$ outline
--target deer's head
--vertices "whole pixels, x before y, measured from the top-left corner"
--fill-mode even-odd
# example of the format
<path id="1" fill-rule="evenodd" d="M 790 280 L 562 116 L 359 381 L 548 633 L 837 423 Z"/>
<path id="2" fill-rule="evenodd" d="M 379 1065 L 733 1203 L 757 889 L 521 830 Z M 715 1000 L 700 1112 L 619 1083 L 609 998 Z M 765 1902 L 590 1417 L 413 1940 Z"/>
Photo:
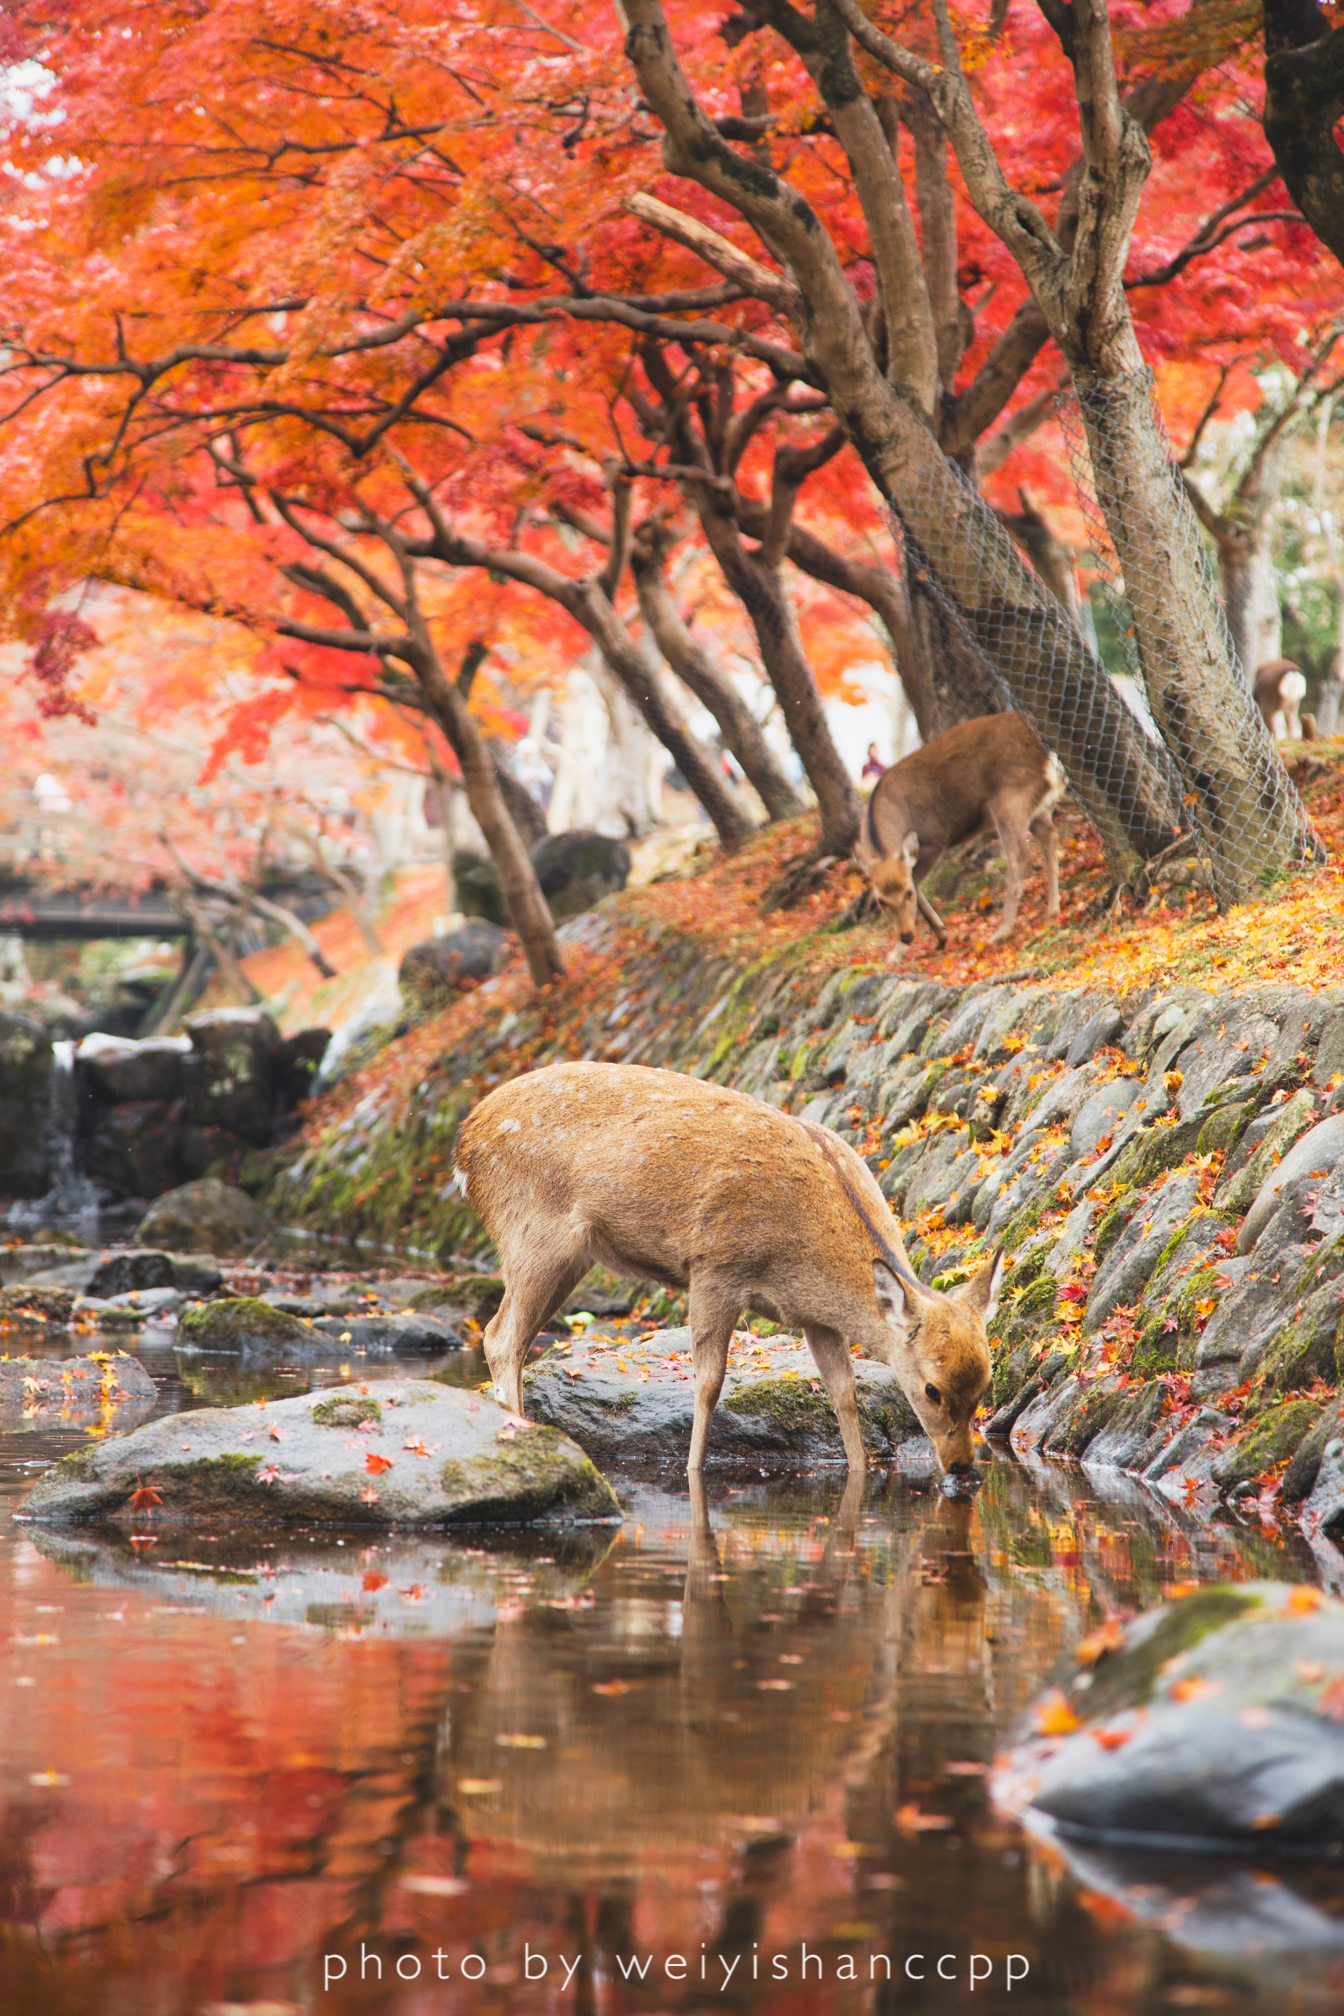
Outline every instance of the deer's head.
<path id="1" fill-rule="evenodd" d="M 914 938 L 917 909 L 917 895 L 914 877 L 914 869 L 920 850 L 918 832 L 912 831 L 906 835 L 899 853 L 890 856 L 878 853 L 863 835 L 855 848 L 855 859 L 867 877 L 880 909 L 895 927 L 901 941 L 908 945 Z"/>
<path id="2" fill-rule="evenodd" d="M 997 1308 L 1004 1258 L 1001 1247 L 970 1280 L 947 1293 L 919 1290 L 881 1260 L 873 1260 L 874 1287 L 890 1344 L 889 1364 L 896 1373 L 946 1472 L 967 1480 L 974 1478 L 974 1415 L 990 1382 L 991 1365 L 986 1326 Z"/>

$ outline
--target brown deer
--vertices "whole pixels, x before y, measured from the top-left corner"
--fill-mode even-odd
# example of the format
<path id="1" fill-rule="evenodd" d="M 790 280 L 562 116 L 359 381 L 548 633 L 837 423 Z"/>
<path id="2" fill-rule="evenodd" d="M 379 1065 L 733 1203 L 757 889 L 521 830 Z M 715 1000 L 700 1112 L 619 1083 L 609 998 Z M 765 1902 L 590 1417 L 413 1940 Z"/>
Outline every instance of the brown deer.
<path id="1" fill-rule="evenodd" d="M 1295 661 L 1281 658 L 1263 663 L 1256 671 L 1253 684 L 1255 702 L 1272 736 L 1277 740 L 1302 740 L 1302 725 L 1299 711 L 1301 702 L 1306 697 L 1307 683 Z"/>
<path id="2" fill-rule="evenodd" d="M 1047 872 L 1047 916 L 1059 915 L 1058 858 L 1052 814 L 1065 786 L 1059 765 L 1021 715 L 1004 713 L 970 719 L 939 735 L 885 771 L 870 796 L 855 853 L 881 910 L 895 924 L 901 944 L 913 942 L 917 907 L 931 924 L 941 949 L 946 943 L 946 929 L 920 885 L 948 850 L 991 828 L 997 833 L 1008 868 L 1003 916 L 992 942 L 1003 943 L 1012 935 L 1027 870 L 1029 835 L 1040 843 Z"/>
<path id="3" fill-rule="evenodd" d="M 495 1240 L 507 1292 L 483 1339 L 497 1398 L 521 1414 L 523 1365 L 537 1332 L 595 1264 L 688 1293 L 694 1377 L 694 1417 L 688 1469 L 702 1470 L 710 1422 L 723 1384 L 731 1335 L 744 1309 L 803 1332 L 835 1409 L 850 1470 L 865 1469 L 848 1338 L 893 1369 L 946 1470 L 964 1483 L 973 1482 L 973 1419 L 991 1373 L 985 1326 L 996 1306 L 1002 1269 L 1001 1249 L 966 1284 L 942 1294 L 916 1280 L 888 1206 L 868 1167 L 837 1135 L 735 1091 L 644 1066 L 571 1063 L 530 1072 L 494 1090 L 471 1112 L 457 1136 L 456 1169 L 459 1185 Z"/>

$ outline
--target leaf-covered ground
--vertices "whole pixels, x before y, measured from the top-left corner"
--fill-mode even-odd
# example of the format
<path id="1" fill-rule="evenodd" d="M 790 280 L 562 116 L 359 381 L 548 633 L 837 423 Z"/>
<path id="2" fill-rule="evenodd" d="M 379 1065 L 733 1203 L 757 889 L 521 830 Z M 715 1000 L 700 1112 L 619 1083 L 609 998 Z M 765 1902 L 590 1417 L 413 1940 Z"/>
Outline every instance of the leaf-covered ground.
<path id="1" fill-rule="evenodd" d="M 1013 942 L 993 945 L 1003 886 L 1001 866 L 981 841 L 941 865 L 928 886 L 949 928 L 945 952 L 922 927 L 914 946 L 897 949 L 902 973 L 955 986 L 1012 975 L 1115 990 L 1188 983 L 1214 988 L 1287 980 L 1321 989 L 1344 978 L 1344 738 L 1312 747 L 1299 767 L 1308 809 L 1327 850 L 1327 862 L 1314 874 L 1285 878 L 1260 902 L 1219 915 L 1189 862 L 1172 867 L 1142 910 L 1109 900 L 1110 882 L 1096 837 L 1071 807 L 1060 816 L 1062 916 L 1047 926 L 1043 871 L 1031 876 Z M 663 936 L 704 950 L 706 957 L 790 962 L 810 974 L 889 960 L 894 939 L 881 923 L 836 928 L 865 885 L 856 867 L 845 863 L 796 908 L 761 915 L 761 897 L 784 865 L 814 838 L 811 816 L 760 832 L 736 855 L 724 858 L 708 841 L 675 877 L 629 890 L 610 904 L 616 950 L 567 949 L 567 982 L 536 997 L 519 958 L 487 993 L 468 995 L 394 1044 L 323 1104 L 323 1125 L 374 1086 L 409 1089 L 439 1057 L 489 1021 L 529 1005 L 540 1007 L 533 1035 L 510 1055 L 521 1068 L 533 1051 L 565 1055 L 567 1031 L 577 1032 L 605 1001 L 617 1008 L 627 960 Z M 332 1016 L 347 991 L 360 942 L 346 913 L 335 912 L 312 928 L 344 979 L 323 984 L 296 943 L 271 948 L 244 962 L 257 985 L 278 1004 L 287 1031 Z M 390 957 L 424 934 L 443 897 L 438 870 L 416 869 L 378 924 Z"/>

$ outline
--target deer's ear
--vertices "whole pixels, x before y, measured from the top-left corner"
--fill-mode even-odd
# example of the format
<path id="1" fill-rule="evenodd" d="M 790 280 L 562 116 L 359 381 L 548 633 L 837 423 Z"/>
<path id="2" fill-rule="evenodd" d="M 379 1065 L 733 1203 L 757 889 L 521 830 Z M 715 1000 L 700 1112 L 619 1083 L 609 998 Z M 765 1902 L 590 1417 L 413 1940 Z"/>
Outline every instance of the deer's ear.
<path id="1" fill-rule="evenodd" d="M 883 1260 L 875 1258 L 872 1263 L 875 1289 L 880 1311 L 895 1328 L 905 1330 L 913 1327 L 916 1317 L 911 1296 L 907 1287 Z"/>
<path id="2" fill-rule="evenodd" d="M 960 1290 L 960 1297 L 980 1311 L 984 1323 L 989 1324 L 998 1307 L 1004 1264 L 1004 1249 L 1002 1245 L 990 1259 Z"/>
<path id="3" fill-rule="evenodd" d="M 920 850 L 920 842 L 918 833 L 913 830 L 906 835 L 902 845 L 901 853 L 912 871 L 916 864 Z"/>

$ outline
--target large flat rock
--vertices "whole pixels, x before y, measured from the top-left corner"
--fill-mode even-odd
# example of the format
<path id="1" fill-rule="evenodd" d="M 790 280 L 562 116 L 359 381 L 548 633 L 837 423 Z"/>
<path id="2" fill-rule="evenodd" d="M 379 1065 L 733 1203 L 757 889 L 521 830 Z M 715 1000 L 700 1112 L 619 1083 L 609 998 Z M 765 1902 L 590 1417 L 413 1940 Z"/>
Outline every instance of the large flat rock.
<path id="1" fill-rule="evenodd" d="M 686 1463 L 695 1404 L 689 1328 L 661 1330 L 631 1342 L 599 1338 L 556 1348 L 524 1376 L 525 1403 L 535 1418 L 565 1432 L 592 1456 L 666 1459 Z M 727 1376 L 710 1430 L 709 1453 L 731 1459 L 767 1455 L 808 1462 L 845 1460 L 837 1420 L 809 1349 L 792 1336 L 761 1340 L 739 1333 L 732 1348 Z M 879 1460 L 924 1434 L 893 1372 L 871 1360 L 855 1359 L 857 1398 L 864 1445 Z"/>
<path id="2" fill-rule="evenodd" d="M 109 1522 L 149 1525 L 222 1519 L 231 1522 L 331 1522 L 378 1527 L 443 1527 L 473 1524 L 619 1519 L 616 1496 L 579 1446 L 555 1429 L 522 1422 L 488 1398 L 428 1381 L 398 1380 L 338 1387 L 259 1405 L 178 1414 L 71 1454 L 38 1481 L 18 1516 L 50 1524 Z"/>
<path id="3" fill-rule="evenodd" d="M 992 1787 L 998 1805 L 1017 1815 L 1030 1810 L 1066 1838 L 1134 1847 L 1310 1854 L 1337 1859 L 1344 1850 L 1344 1606 L 1313 1589 L 1269 1582 L 1207 1587 L 1123 1625 L 1105 1626 L 1082 1644 L 1074 1672 L 1030 1711 L 1008 1755 L 1000 1759 Z"/>

